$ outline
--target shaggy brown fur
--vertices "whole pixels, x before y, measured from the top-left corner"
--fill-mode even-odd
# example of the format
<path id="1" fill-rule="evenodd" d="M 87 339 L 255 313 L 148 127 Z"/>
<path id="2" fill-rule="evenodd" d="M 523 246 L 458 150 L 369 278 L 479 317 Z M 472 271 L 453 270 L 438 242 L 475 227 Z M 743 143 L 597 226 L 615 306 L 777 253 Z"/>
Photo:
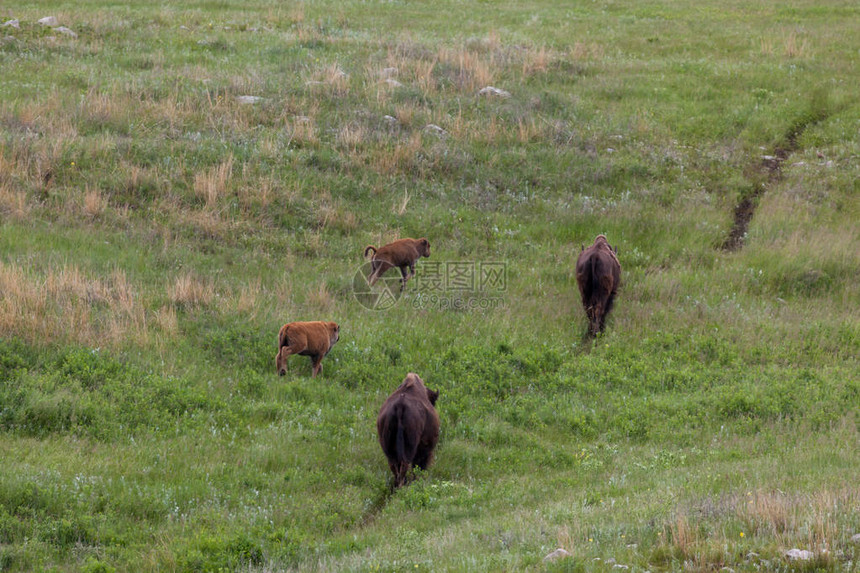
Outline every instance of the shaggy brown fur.
<path id="1" fill-rule="evenodd" d="M 383 404 L 377 419 L 377 428 L 379 441 L 394 476 L 394 488 L 400 487 L 409 481 L 412 467 L 416 466 L 425 470 L 433 460 L 433 451 L 438 441 L 440 425 L 439 416 L 434 407 L 439 393 L 428 389 L 417 374 L 409 373 L 401 384 Z"/>
<path id="2" fill-rule="evenodd" d="M 369 251 L 373 251 L 371 266 L 372 271 L 369 280 L 370 285 L 374 285 L 381 275 L 391 268 L 398 267 L 401 272 L 401 292 L 405 288 L 407 280 L 415 275 L 415 264 L 420 257 L 430 257 L 430 244 L 426 238 L 416 239 L 407 238 L 394 241 L 378 249 L 371 245 L 364 250 L 364 256 L 367 257 Z M 411 275 L 407 275 L 407 269 L 411 271 Z"/>
<path id="3" fill-rule="evenodd" d="M 312 362 L 312 376 L 314 377 L 322 371 L 321 362 L 339 338 L 339 325 L 333 322 L 313 321 L 309 322 L 292 322 L 281 327 L 278 338 L 278 353 L 276 357 L 276 368 L 279 375 L 285 375 L 287 371 L 287 358 L 294 354 L 309 356 Z"/>
<path id="4" fill-rule="evenodd" d="M 591 246 L 583 249 L 576 263 L 576 279 L 580 292 L 583 305 L 589 321 L 589 331 L 593 336 L 604 330 L 605 320 L 612 308 L 620 281 L 621 267 L 616 254 L 612 249 L 604 235 L 598 235 Z"/>

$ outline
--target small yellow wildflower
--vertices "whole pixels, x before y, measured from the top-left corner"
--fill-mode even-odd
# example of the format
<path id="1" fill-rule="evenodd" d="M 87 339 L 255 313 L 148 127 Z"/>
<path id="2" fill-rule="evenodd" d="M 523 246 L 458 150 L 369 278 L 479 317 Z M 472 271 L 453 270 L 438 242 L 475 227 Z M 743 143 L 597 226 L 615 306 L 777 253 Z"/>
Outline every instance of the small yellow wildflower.
<path id="1" fill-rule="evenodd" d="M 745 535 L 744 532 L 740 532 L 740 534 L 739 534 L 742 539 Z"/>

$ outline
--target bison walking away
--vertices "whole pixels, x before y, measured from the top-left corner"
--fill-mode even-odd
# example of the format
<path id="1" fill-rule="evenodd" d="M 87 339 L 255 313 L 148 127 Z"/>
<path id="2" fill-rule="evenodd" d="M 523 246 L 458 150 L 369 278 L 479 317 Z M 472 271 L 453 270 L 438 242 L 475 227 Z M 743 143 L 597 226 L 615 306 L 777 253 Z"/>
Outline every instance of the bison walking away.
<path id="1" fill-rule="evenodd" d="M 278 353 L 276 357 L 276 369 L 279 375 L 285 375 L 287 371 L 287 359 L 294 354 L 309 356 L 312 362 L 312 376 L 314 377 L 322 371 L 321 361 L 328 353 L 339 338 L 339 325 L 333 322 L 313 321 L 309 322 L 292 322 L 281 327 L 278 338 Z"/>
<path id="2" fill-rule="evenodd" d="M 612 308 L 620 281 L 621 267 L 617 257 L 617 251 L 613 251 L 604 235 L 598 235 L 591 246 L 582 250 L 576 264 L 576 278 L 584 308 L 589 321 L 589 331 L 593 336 L 604 330 L 606 318 Z"/>
<path id="3" fill-rule="evenodd" d="M 374 285 L 381 275 L 393 267 L 399 268 L 401 272 L 401 291 L 403 291 L 409 278 L 415 275 L 415 264 L 420 257 L 430 257 L 430 243 L 426 238 L 416 239 L 407 238 L 394 241 L 378 249 L 371 245 L 366 247 L 363 254 L 367 258 L 368 252 L 373 251 L 371 262 L 372 271 L 369 280 L 370 285 Z M 412 274 L 406 273 L 408 269 Z"/>
<path id="4" fill-rule="evenodd" d="M 432 461 L 434 449 L 438 441 L 440 425 L 439 416 L 434 407 L 439 393 L 428 389 L 417 374 L 409 373 L 401 384 L 389 397 L 382 406 L 377 419 L 377 428 L 379 441 L 394 476 L 394 488 L 400 487 L 407 482 L 413 465 L 425 470 Z"/>

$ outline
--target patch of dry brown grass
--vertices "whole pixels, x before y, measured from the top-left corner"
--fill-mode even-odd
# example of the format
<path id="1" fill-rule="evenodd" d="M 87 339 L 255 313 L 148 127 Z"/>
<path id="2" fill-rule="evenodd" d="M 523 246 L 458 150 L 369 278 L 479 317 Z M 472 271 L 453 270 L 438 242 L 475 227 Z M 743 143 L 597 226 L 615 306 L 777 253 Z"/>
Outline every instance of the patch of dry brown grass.
<path id="1" fill-rule="evenodd" d="M 368 142 L 369 134 L 367 129 L 361 124 L 350 122 L 342 127 L 338 132 L 336 138 L 338 146 L 345 150 L 351 155 L 356 155 L 360 149 Z"/>
<path id="2" fill-rule="evenodd" d="M 316 286 L 312 286 L 308 288 L 306 296 L 306 304 L 311 308 L 323 312 L 328 312 L 332 310 L 335 304 L 335 299 L 325 283 L 321 282 Z"/>
<path id="3" fill-rule="evenodd" d="M 546 73 L 553 58 L 553 54 L 546 47 L 542 46 L 540 48 L 527 50 L 523 56 L 522 71 L 522 75 L 526 77 L 533 76 L 539 74 Z"/>
<path id="4" fill-rule="evenodd" d="M 601 60 L 604 56 L 604 50 L 601 45 L 594 43 L 589 43 L 575 42 L 573 46 L 568 49 L 567 56 L 570 59 L 574 61 L 595 60 Z"/>
<path id="5" fill-rule="evenodd" d="M 310 79 L 306 82 L 306 86 L 314 92 L 322 93 L 332 98 L 341 98 L 349 95 L 350 85 L 350 77 L 341 67 L 337 62 L 335 62 L 314 71 Z"/>
<path id="6" fill-rule="evenodd" d="M 408 173 L 414 171 L 417 161 L 417 155 L 423 148 L 423 140 L 420 132 L 413 132 L 407 140 L 396 142 L 393 149 L 378 149 L 373 151 L 367 161 L 368 165 L 377 172 L 384 175 L 389 175 L 397 173 Z"/>
<path id="7" fill-rule="evenodd" d="M 807 39 L 798 35 L 797 31 L 793 30 L 782 38 L 783 55 L 788 58 L 802 58 L 810 55 L 810 49 Z"/>
<path id="8" fill-rule="evenodd" d="M 453 67 L 455 74 L 451 79 L 459 91 L 470 92 L 475 92 L 493 83 L 493 79 L 497 72 L 496 67 L 492 59 L 493 51 L 486 54 L 479 54 L 464 47 L 439 49 L 438 60 Z"/>
<path id="9" fill-rule="evenodd" d="M 208 306 L 213 302 L 216 293 L 213 285 L 191 273 L 185 273 L 177 277 L 172 285 L 168 285 L 168 299 L 176 306 L 182 308 L 193 308 L 201 306 Z"/>
<path id="10" fill-rule="evenodd" d="M 21 222 L 26 221 L 29 217 L 32 210 L 32 206 L 25 192 L 14 188 L 11 182 L 4 178 L 0 175 L 0 215 L 7 217 L 14 221 Z M 0 163 L 0 173 L 2 173 L 3 165 Z"/>
<path id="11" fill-rule="evenodd" d="M 87 186 L 83 199 L 83 205 L 82 207 L 84 216 L 89 219 L 95 219 L 102 215 L 108 206 L 108 200 L 103 195 L 99 189 L 92 189 Z"/>
<path id="12" fill-rule="evenodd" d="M 286 121 L 286 128 L 289 134 L 289 139 L 288 146 L 292 144 L 302 147 L 316 147 L 319 143 L 319 138 L 313 114 L 312 115 L 294 116 Z"/>
<path id="13" fill-rule="evenodd" d="M 779 490 L 769 491 L 752 491 L 732 499 L 731 503 L 737 515 L 746 525 L 751 534 L 772 536 L 784 547 L 788 548 L 802 545 L 810 550 L 818 552 L 832 548 L 843 531 L 839 522 L 849 512 L 860 505 L 860 491 L 856 487 L 833 491 L 829 489 L 803 494 L 788 494 Z"/>
<path id="14" fill-rule="evenodd" d="M 257 318 L 259 310 L 259 302 L 264 293 L 261 279 L 258 277 L 241 286 L 238 292 L 234 294 L 234 298 L 232 305 L 235 310 L 249 319 L 253 320 Z"/>
<path id="15" fill-rule="evenodd" d="M 213 207 L 226 192 L 232 175 L 234 159 L 233 155 L 229 154 L 226 159 L 217 166 L 196 175 L 194 181 L 193 188 L 196 195 L 204 201 L 207 207 Z"/>
<path id="16" fill-rule="evenodd" d="M 118 344 L 131 338 L 144 343 L 149 337 L 144 305 L 122 271 L 114 271 L 109 277 L 101 279 L 88 277 L 76 266 L 67 266 L 42 273 L 24 269 L 14 264 L 0 263 L 0 331 L 11 333 L 27 340 L 45 343 L 76 343 L 98 346 Z"/>

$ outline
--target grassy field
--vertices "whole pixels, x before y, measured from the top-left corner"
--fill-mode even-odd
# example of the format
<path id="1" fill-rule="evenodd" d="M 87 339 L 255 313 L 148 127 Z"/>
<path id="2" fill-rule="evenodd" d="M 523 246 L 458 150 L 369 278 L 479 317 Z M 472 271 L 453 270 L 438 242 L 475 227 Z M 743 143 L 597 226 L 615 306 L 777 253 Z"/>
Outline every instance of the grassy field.
<path id="1" fill-rule="evenodd" d="M 0 460 L 0 571 L 857 571 L 860 550 L 860 482 L 860 5 L 855 1 L 514 1 L 502 0 L 116 3 L 104 0 L 0 2 L 0 41 Z M 441 437 L 434 466 L 396 493 L 374 429 L 379 406 L 410 370 L 440 392 Z M 352 294 L 364 247 L 401 237 L 428 237 L 433 248 L 403 298 L 389 310 L 368 310 Z M 590 340 L 573 273 L 577 254 L 601 232 L 618 248 L 623 284 L 606 332 Z M 334 320 L 342 336 L 312 380 L 308 358 L 293 358 L 286 378 L 275 375 L 277 328 L 293 320 Z M 478 282 L 488 264 L 505 273 L 483 289 L 435 288 L 423 279 L 459 268 Z M 75 36 L 36 23 L 52 15 Z M 553 563 L 542 559 L 560 546 L 572 555 Z M 785 557 L 794 548 L 812 552 L 806 561 Z M 480 94 L 489 85 L 510 95 Z"/>

